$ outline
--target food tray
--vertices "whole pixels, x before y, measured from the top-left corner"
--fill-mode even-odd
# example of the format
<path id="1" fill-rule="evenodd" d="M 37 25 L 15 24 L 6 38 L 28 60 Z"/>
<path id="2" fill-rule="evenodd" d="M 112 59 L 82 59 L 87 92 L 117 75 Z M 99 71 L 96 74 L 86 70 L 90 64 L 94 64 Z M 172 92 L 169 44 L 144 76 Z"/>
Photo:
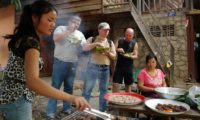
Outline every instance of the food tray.
<path id="1" fill-rule="evenodd" d="M 109 93 L 104 96 L 105 99 L 110 102 L 114 104 L 123 105 L 136 105 L 142 103 L 144 101 L 145 97 L 139 94 L 131 92 L 132 93 L 128 92 L 116 92 L 114 93 Z M 116 101 L 111 99 L 113 98 L 111 97 L 118 97 L 116 100 Z M 119 98 L 122 96 L 123 97 L 121 101 L 117 101 L 117 100 L 121 100 Z M 132 102 L 128 102 L 128 100 L 126 99 L 130 99 L 130 100 Z M 123 101 L 124 97 L 126 100 Z M 135 99 L 133 100 L 131 100 L 131 99 Z"/>

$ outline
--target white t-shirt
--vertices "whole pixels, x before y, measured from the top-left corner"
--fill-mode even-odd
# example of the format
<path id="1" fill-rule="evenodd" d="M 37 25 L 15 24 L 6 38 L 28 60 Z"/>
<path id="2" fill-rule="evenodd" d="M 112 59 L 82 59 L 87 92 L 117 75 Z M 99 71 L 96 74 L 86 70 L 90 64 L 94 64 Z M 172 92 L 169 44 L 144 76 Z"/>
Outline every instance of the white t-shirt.
<path id="1" fill-rule="evenodd" d="M 78 60 L 78 54 L 81 47 L 85 42 L 86 44 L 86 40 L 82 32 L 81 32 L 77 30 L 74 31 L 74 32 L 66 36 L 64 40 L 63 40 L 59 43 L 55 43 L 54 57 L 55 57 L 60 60 L 66 62 L 77 62 Z M 67 30 L 67 26 L 59 26 L 55 29 L 54 34 L 57 33 L 61 33 L 66 31 Z"/>

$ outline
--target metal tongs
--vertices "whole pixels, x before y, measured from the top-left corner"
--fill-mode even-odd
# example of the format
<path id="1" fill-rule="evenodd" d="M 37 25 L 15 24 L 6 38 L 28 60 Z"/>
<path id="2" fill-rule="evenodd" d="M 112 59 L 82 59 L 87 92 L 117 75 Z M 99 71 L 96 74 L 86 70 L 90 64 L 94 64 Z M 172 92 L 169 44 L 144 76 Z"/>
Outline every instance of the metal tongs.
<path id="1" fill-rule="evenodd" d="M 99 117 L 105 120 L 112 120 L 113 118 L 114 117 L 110 114 L 103 112 L 100 111 L 92 108 L 90 109 L 87 108 L 83 111 L 85 112 L 92 115 Z"/>
<path id="2" fill-rule="evenodd" d="M 83 111 L 76 111 L 73 113 L 61 119 L 64 120 L 71 120 L 76 116 L 80 115 L 84 112 L 89 114 L 92 115 L 96 116 L 103 119 L 104 120 L 111 120 L 115 117 L 110 114 L 103 112 L 100 111 L 95 109 L 89 109 L 87 108 Z"/>

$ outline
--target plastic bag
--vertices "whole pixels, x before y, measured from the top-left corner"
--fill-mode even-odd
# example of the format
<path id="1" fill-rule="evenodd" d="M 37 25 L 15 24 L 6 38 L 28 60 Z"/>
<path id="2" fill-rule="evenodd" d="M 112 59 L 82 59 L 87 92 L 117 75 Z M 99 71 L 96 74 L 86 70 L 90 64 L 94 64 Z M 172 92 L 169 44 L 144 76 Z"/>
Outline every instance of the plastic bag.
<path id="1" fill-rule="evenodd" d="M 200 87 L 196 86 L 192 86 L 189 90 L 188 94 L 185 96 L 185 100 L 182 101 L 186 103 L 191 107 L 199 110 L 200 110 Z"/>
<path id="2" fill-rule="evenodd" d="M 200 105 L 200 87 L 196 86 L 192 86 L 189 90 L 189 94 L 188 95 L 192 101 L 198 105 Z"/>
<path id="3" fill-rule="evenodd" d="M 187 103 L 190 107 L 196 109 L 200 110 L 200 87 L 196 86 L 192 86 L 189 90 L 185 95 L 181 96 L 177 99 L 176 100 Z"/>

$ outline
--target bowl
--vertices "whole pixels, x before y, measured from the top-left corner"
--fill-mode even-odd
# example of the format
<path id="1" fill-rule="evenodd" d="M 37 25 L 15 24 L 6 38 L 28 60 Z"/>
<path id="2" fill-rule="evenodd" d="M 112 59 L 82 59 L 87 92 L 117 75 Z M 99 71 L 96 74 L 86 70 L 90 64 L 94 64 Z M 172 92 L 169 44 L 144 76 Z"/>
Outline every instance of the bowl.
<path id="1" fill-rule="evenodd" d="M 176 99 L 185 94 L 187 91 L 188 90 L 180 88 L 168 87 L 157 87 L 159 88 L 155 88 L 156 94 L 157 92 L 159 96 L 166 99 L 172 99 L 170 100 Z"/>
<path id="2" fill-rule="evenodd" d="M 164 99 L 149 99 L 145 101 L 145 106 L 146 106 L 152 110 L 158 113 L 168 115 L 177 115 L 182 114 L 190 110 L 190 106 L 188 104 L 174 100 Z M 155 107 L 159 104 L 166 105 L 181 106 L 185 108 L 187 110 L 182 111 L 170 112 L 159 110 Z"/>

